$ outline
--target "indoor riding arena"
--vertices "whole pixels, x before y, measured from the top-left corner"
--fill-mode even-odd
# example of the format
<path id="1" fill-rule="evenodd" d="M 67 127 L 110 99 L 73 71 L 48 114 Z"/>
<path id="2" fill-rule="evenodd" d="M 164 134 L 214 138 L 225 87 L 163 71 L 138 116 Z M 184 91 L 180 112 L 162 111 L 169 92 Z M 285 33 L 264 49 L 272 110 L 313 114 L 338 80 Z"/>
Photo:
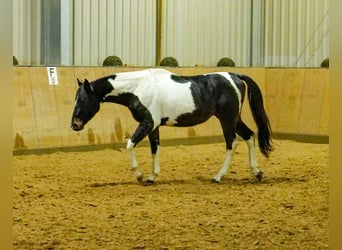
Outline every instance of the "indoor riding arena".
<path id="1" fill-rule="evenodd" d="M 59 11 L 73 10 L 66 17 L 74 15 L 72 36 L 66 36 L 74 44 L 69 48 L 63 37 L 59 37 L 60 59 L 42 44 L 40 52 L 32 45 L 30 56 L 14 46 L 20 64 L 13 67 L 14 116 L 13 123 L 13 249 L 229 249 L 329 249 L 329 69 L 313 63 L 329 56 L 324 48 L 319 56 L 312 56 L 299 50 L 314 40 L 308 31 L 303 44 L 297 43 L 298 49 L 265 50 L 263 55 L 250 51 L 254 33 L 247 37 L 251 44 L 243 45 L 244 38 L 235 38 L 241 47 L 231 48 L 223 53 L 232 54 L 236 65 L 216 66 L 217 57 L 210 62 L 208 42 L 198 27 L 191 32 L 203 40 L 203 52 L 199 43 L 191 56 L 170 48 L 165 39 L 171 39 L 173 30 L 168 25 L 171 12 L 180 17 L 182 3 L 197 5 L 194 1 L 139 0 L 140 7 L 132 1 L 77 1 L 65 7 L 66 1 L 51 1 L 38 7 L 53 17 L 54 2 L 60 4 Z M 214 116 L 202 124 L 190 127 L 160 127 L 160 173 L 153 183 L 138 182 L 125 146 L 138 125 L 126 107 L 112 103 L 102 103 L 99 112 L 78 132 L 70 127 L 78 86 L 77 79 L 91 81 L 105 76 L 159 67 L 184 76 L 201 75 L 216 72 L 232 72 L 247 75 L 257 83 L 262 93 L 264 106 L 272 129 L 273 150 L 267 159 L 260 151 L 256 140 L 256 159 L 264 177 L 259 181 L 252 173 L 249 166 L 248 144 L 240 138 L 228 172 L 218 184 L 211 180 L 225 162 L 226 146 L 219 120 Z M 119 22 L 119 17 L 109 19 L 111 11 L 120 2 L 120 10 L 129 11 L 131 18 L 143 7 L 146 13 L 152 9 L 161 23 L 152 43 L 156 43 L 151 62 L 146 52 L 148 45 L 143 40 L 135 47 L 110 50 L 101 52 L 101 35 L 97 39 L 94 32 L 107 21 Z M 137 162 L 145 178 L 151 173 L 153 162 L 149 141 L 146 137 L 135 149 Z M 214 8 L 211 3 L 218 1 L 223 4 L 221 8 L 232 8 L 242 14 L 233 16 L 236 23 L 249 13 L 247 7 L 227 1 L 212 0 L 203 2 L 209 13 L 217 13 L 219 4 Z M 129 29 L 133 38 L 120 38 L 105 29 L 123 44 L 130 43 L 141 33 L 140 27 L 150 20 L 147 14 Z M 258 130 L 253 118 L 246 94 L 241 114 L 242 120 L 257 134 Z M 122 66 L 102 66 L 104 53 L 121 55 L 125 62 Z M 159 64 L 162 58 L 173 52 L 181 64 L 175 67 Z M 319 10 L 326 10 L 326 0 L 324 7 L 298 0 L 319 17 Z M 267 15 L 270 6 L 264 1 L 253 2 L 264 3 L 266 30 L 271 31 L 267 23 L 276 22 Z M 218 26 L 201 5 L 197 10 L 211 20 L 203 29 Z M 99 14 L 99 26 L 88 23 L 87 15 L 78 14 L 81 8 L 89 12 L 94 23 Z M 14 8 L 24 9 L 35 2 L 16 0 Z M 252 22 L 248 18 L 236 33 L 248 31 Z M 321 22 L 315 21 L 309 30 L 317 31 L 324 23 L 324 11 Z M 324 32 L 319 32 L 324 42 L 317 42 L 314 54 L 321 49 L 318 45 L 326 46 Z M 40 42 L 54 38 L 52 33 L 46 35 L 43 27 Z M 31 17 L 23 17 L 16 27 L 27 18 L 33 19 L 38 9 L 31 6 Z M 278 42 L 265 34 L 262 46 L 270 46 L 269 41 Z M 279 27 L 289 22 L 287 33 L 291 33 L 291 21 L 280 20 Z M 192 20 L 198 18 L 188 5 Z M 285 7 L 273 4 L 273 12 Z M 294 21 L 301 18 L 300 9 L 295 14 Z M 40 54 L 40 63 L 35 63 L 35 53 Z M 218 35 L 216 46 L 224 47 Z M 59 28 L 63 31 L 67 25 L 64 20 Z M 254 8 L 249 0 L 243 0 L 244 4 Z M 100 15 L 107 8 L 107 20 Z M 297 0 L 287 6 L 291 11 Z M 68 57 L 63 54 L 63 48 L 70 52 Z M 179 23 L 187 23 L 186 14 Z M 298 37 L 281 37 L 287 41 Z M 184 41 L 184 52 L 190 49 Z M 89 57 L 85 57 L 85 50 L 91 51 Z M 94 63 L 95 50 L 99 50 Z M 256 57 L 265 59 L 257 63 Z M 173 29 L 179 28 L 175 21 Z M 130 53 L 137 55 L 136 61 Z M 274 29 L 273 38 L 278 36 Z M 129 21 L 126 15 L 124 21 Z"/>
<path id="2" fill-rule="evenodd" d="M 210 181 L 224 160 L 225 145 L 218 120 L 213 118 L 201 125 L 188 128 L 161 127 L 160 174 L 153 185 L 145 186 L 136 181 L 135 174 L 131 171 L 126 149 L 127 138 L 133 133 L 137 125 L 127 109 L 115 104 L 103 104 L 99 112 L 82 132 L 75 132 L 69 127 L 76 89 L 76 78 L 94 79 L 113 71 L 113 69 L 93 68 L 58 68 L 59 86 L 46 85 L 47 71 L 45 67 L 16 67 L 14 71 L 15 102 L 16 106 L 15 129 L 13 209 L 14 231 L 14 246 L 20 249 L 130 249 L 229 249 L 233 248 L 250 249 L 256 248 L 267 249 L 275 247 L 297 249 L 303 246 L 308 249 L 328 249 L 329 174 L 328 163 L 329 153 L 328 136 L 328 71 L 324 69 L 259 69 L 227 68 L 223 70 L 242 72 L 254 78 L 263 91 L 265 103 L 274 135 L 274 150 L 268 159 L 257 150 L 258 163 L 265 174 L 261 182 L 251 175 L 248 164 L 248 152 L 246 143 L 240 140 L 229 172 L 219 184 Z M 138 163 L 146 175 L 151 172 L 152 162 L 148 141 L 144 140 L 136 150 Z M 216 68 L 176 68 L 175 73 L 192 74 L 216 71 Z M 254 125 L 247 102 L 244 107 L 242 117 L 252 128 Z"/>

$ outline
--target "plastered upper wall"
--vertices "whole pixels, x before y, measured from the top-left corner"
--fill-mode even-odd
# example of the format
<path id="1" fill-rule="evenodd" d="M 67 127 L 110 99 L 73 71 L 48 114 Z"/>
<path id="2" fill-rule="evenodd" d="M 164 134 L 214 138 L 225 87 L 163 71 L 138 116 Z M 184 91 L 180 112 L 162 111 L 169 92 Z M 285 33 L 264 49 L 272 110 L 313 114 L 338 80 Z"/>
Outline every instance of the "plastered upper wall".
<path id="1" fill-rule="evenodd" d="M 13 67 L 14 106 L 13 131 L 14 149 L 33 149 L 98 144 L 116 143 L 125 141 L 125 137 L 133 133 L 137 125 L 127 108 L 116 104 L 108 103 L 102 104 L 100 112 L 89 122 L 83 131 L 75 132 L 70 127 L 70 121 L 73 110 L 75 94 L 77 87 L 76 78 L 93 80 L 102 76 L 124 71 L 140 70 L 142 68 L 82 67 L 57 67 L 59 85 L 48 85 L 47 67 Z M 329 135 L 329 71 L 325 69 L 286 69 L 264 68 L 209 68 L 191 67 L 189 68 L 168 68 L 176 74 L 191 75 L 222 71 L 237 72 L 249 75 L 257 82 L 263 92 L 265 107 L 269 117 L 273 131 L 279 133 L 319 135 Z M 203 124 L 189 128 L 183 128 L 161 127 L 161 140 L 193 137 L 222 135 L 220 124 L 214 116 Z M 255 131 L 256 127 L 249 110 L 249 105 L 246 101 L 242 113 L 243 120 Z"/>

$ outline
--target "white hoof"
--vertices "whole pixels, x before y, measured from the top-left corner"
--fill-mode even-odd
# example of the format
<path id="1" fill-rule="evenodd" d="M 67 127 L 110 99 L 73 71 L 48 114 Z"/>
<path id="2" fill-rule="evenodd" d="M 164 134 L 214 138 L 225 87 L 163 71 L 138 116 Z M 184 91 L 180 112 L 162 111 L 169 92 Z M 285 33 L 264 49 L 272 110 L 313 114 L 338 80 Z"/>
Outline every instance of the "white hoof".
<path id="1" fill-rule="evenodd" d="M 221 179 L 221 176 L 216 176 L 212 178 L 212 182 L 215 183 L 220 183 Z"/>
<path id="2" fill-rule="evenodd" d="M 155 175 L 149 175 L 146 179 L 147 182 L 152 182 L 152 184 L 155 180 Z"/>

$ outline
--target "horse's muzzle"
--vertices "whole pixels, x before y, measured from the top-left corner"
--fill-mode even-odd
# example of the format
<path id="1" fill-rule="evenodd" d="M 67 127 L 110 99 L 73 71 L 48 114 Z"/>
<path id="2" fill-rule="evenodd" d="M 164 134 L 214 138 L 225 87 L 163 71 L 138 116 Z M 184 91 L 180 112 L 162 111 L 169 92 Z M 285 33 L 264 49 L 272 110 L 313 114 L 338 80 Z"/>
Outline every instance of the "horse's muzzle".
<path id="1" fill-rule="evenodd" d="M 83 129 L 84 127 L 83 121 L 77 118 L 73 118 L 70 126 L 74 131 L 79 131 Z"/>

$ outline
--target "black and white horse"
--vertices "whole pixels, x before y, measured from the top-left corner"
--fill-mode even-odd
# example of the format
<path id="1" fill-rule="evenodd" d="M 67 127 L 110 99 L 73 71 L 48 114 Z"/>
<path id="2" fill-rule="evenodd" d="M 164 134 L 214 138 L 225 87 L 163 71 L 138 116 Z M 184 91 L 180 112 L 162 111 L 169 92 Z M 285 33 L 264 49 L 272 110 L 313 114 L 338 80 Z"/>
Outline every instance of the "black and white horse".
<path id="1" fill-rule="evenodd" d="M 148 136 L 153 158 L 153 167 L 152 172 L 145 181 L 153 183 L 160 172 L 159 159 L 159 127 L 164 125 L 183 127 L 196 125 L 204 122 L 214 115 L 219 119 L 223 132 L 226 144 L 226 156 L 221 168 L 212 180 L 218 183 L 227 172 L 237 143 L 236 134 L 243 138 L 247 143 L 249 150 L 249 162 L 252 173 L 260 182 L 264 173 L 257 168 L 254 133 L 241 119 L 240 114 L 247 86 L 248 97 L 251 110 L 258 129 L 258 138 L 260 151 L 267 157 L 272 150 L 271 131 L 269 120 L 264 109 L 262 93 L 256 83 L 249 77 L 245 75 L 223 72 L 192 76 L 179 76 L 163 69 L 148 69 L 140 71 L 119 73 L 101 78 L 90 82 L 86 79 L 83 84 L 77 79 L 79 86 L 76 95 L 75 105 L 71 122 L 71 128 L 76 131 L 82 130 L 84 126 L 99 110 L 101 102 L 112 102 L 126 106 L 131 112 L 134 118 L 139 124 L 136 130 L 126 144 L 131 165 L 136 174 L 138 182 L 143 180 L 143 173 L 139 170 L 134 151 L 135 147 L 144 137 Z"/>

